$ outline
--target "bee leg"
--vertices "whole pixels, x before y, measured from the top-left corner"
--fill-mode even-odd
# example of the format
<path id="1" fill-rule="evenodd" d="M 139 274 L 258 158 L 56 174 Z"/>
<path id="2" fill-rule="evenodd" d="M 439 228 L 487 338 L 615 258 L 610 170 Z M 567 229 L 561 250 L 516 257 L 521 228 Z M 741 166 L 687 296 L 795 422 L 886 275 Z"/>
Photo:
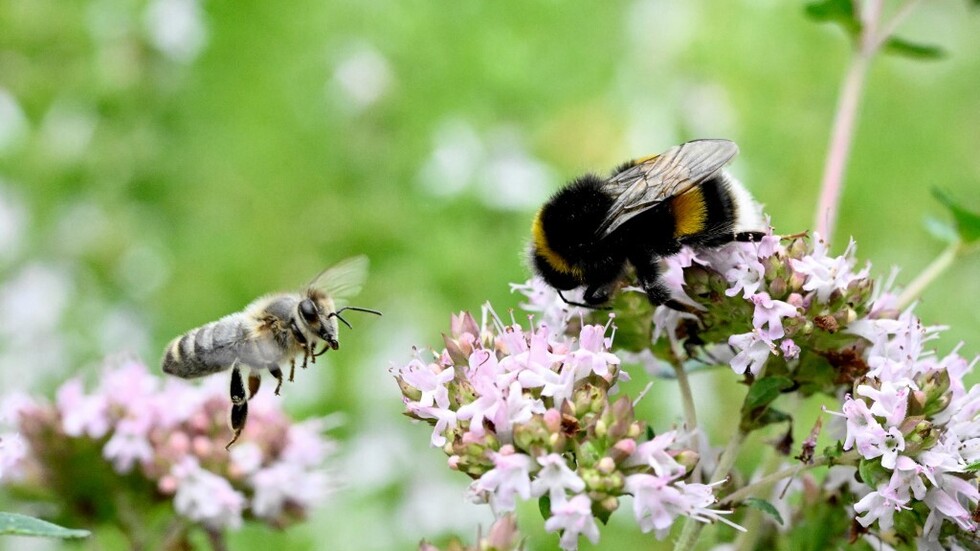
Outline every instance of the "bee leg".
<path id="1" fill-rule="evenodd" d="M 240 368 L 237 362 L 232 366 L 232 372 L 230 388 L 230 396 L 232 404 L 230 415 L 230 425 L 233 432 L 233 438 L 226 446 L 227 449 L 238 440 L 245 425 L 248 411 L 246 389 Z"/>
<path id="2" fill-rule="evenodd" d="M 283 383 L 283 373 L 279 366 L 275 364 L 270 364 L 268 368 L 271 374 L 275 377 L 277 381 L 277 385 L 275 391 L 275 395 L 279 396 L 281 387 Z M 292 380 L 292 377 L 289 379 Z"/>
<path id="3" fill-rule="evenodd" d="M 746 231 L 748 232 L 741 232 L 734 234 L 734 240 L 742 242 L 759 242 L 762 238 L 766 236 L 766 233 L 760 232 Z"/>
<path id="4" fill-rule="evenodd" d="M 660 275 L 659 258 L 658 254 L 646 254 L 638 257 L 631 257 L 630 261 L 636 269 L 638 283 L 644 290 L 650 303 L 654 306 L 663 305 L 678 311 L 697 314 L 698 310 L 673 299 L 670 291 L 663 282 Z"/>
<path id="5" fill-rule="evenodd" d="M 233 433 L 233 438 L 226 445 L 226 451 L 239 439 L 246 422 L 248 410 L 248 402 L 244 402 L 240 404 L 232 406 L 230 416 L 230 423 Z"/>
<path id="6" fill-rule="evenodd" d="M 261 383 L 261 373 L 255 370 L 250 370 L 248 378 L 248 399 L 251 399 L 258 391 L 260 387 Z"/>
<path id="7" fill-rule="evenodd" d="M 296 363 L 295 362 L 295 358 L 290 359 L 290 369 L 289 380 L 290 382 L 294 382 L 295 367 Z"/>
<path id="8" fill-rule="evenodd" d="M 600 285 L 594 285 L 588 286 L 583 295 L 584 302 L 591 307 L 603 304 L 609 301 L 616 282 L 611 282 Z"/>
<path id="9" fill-rule="evenodd" d="M 661 280 L 659 271 L 658 256 L 650 255 L 649 259 L 644 262 L 638 262 L 631 259 L 636 269 L 637 278 L 639 286 L 643 288 L 651 304 L 655 306 L 674 302 L 670 292 Z"/>

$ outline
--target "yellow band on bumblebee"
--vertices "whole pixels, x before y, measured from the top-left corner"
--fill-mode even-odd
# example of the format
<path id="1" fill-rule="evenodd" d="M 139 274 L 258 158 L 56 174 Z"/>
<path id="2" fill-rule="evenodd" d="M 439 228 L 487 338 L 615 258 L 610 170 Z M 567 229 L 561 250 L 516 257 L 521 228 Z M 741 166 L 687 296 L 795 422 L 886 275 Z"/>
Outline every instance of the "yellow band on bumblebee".
<path id="1" fill-rule="evenodd" d="M 690 190 L 672 199 L 671 206 L 674 215 L 675 225 L 674 237 L 679 238 L 700 233 L 705 229 L 705 223 L 707 216 L 707 208 L 702 191 L 699 187 L 695 187 Z"/>
<path id="2" fill-rule="evenodd" d="M 581 269 L 571 265 L 561 256 L 550 247 L 541 222 L 541 212 L 540 209 L 533 220 L 531 230 L 533 238 L 535 253 L 541 256 L 552 268 L 561 273 L 570 274 L 578 278 L 582 277 Z"/>

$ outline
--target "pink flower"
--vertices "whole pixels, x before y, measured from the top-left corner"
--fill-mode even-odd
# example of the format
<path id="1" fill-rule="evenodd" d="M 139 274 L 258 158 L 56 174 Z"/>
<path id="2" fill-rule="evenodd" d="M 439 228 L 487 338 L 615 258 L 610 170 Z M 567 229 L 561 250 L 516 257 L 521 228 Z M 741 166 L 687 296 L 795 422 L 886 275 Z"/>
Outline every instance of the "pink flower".
<path id="1" fill-rule="evenodd" d="M 637 474 L 626 477 L 625 489 L 634 496 L 633 505 L 634 515 L 640 528 L 645 533 L 654 530 L 659 540 L 664 537 L 683 507 L 683 497 L 680 491 L 670 485 L 671 478 L 646 474 Z"/>
<path id="2" fill-rule="evenodd" d="M 855 519 L 863 526 L 867 527 L 877 521 L 880 529 L 886 531 L 892 528 L 894 521 L 894 513 L 899 510 L 906 509 L 907 498 L 903 499 L 896 494 L 896 489 L 889 484 L 883 484 L 853 505 L 856 513 L 864 513 Z"/>
<path id="3" fill-rule="evenodd" d="M 591 501 L 585 494 L 578 494 L 569 500 L 558 504 L 552 503 L 552 515 L 545 523 L 545 529 L 549 532 L 562 531 L 560 543 L 561 548 L 566 551 L 578 549 L 578 539 L 580 535 L 585 535 L 593 544 L 598 542 L 599 538 L 598 526 L 592 513 Z"/>
<path id="4" fill-rule="evenodd" d="M 278 461 L 270 466 L 260 469 L 249 478 L 254 491 L 251 501 L 251 511 L 258 517 L 274 520 L 282 515 L 287 505 L 291 504 L 307 509 L 320 502 L 329 490 L 329 480 L 326 473 L 319 471 L 311 471 L 299 464 L 286 461 Z"/>
<path id="5" fill-rule="evenodd" d="M 581 329 L 578 349 L 570 353 L 566 360 L 566 369 L 570 365 L 575 367 L 575 380 L 580 380 L 594 373 L 600 377 L 609 378 L 610 366 L 618 366 L 620 362 L 616 356 L 606 351 L 610 344 L 604 336 L 605 328 L 600 325 L 587 325 Z"/>
<path id="6" fill-rule="evenodd" d="M 434 426 L 430 441 L 432 446 L 437 447 L 441 447 L 446 443 L 446 439 L 444 435 L 447 431 L 455 429 L 457 425 L 457 413 L 448 409 L 442 409 L 435 407 L 419 407 L 417 408 L 409 408 L 409 411 L 423 419 L 434 419 L 436 422 Z"/>
<path id="7" fill-rule="evenodd" d="M 880 456 L 879 444 L 884 440 L 887 432 L 877 421 L 863 400 L 854 399 L 848 396 L 843 406 L 843 415 L 846 419 L 846 425 L 847 431 L 845 441 L 843 446 L 845 450 L 851 449 L 856 445 L 859 453 L 866 458 L 871 458 Z"/>
<path id="8" fill-rule="evenodd" d="M 555 504 L 566 502 L 567 498 L 566 490 L 576 495 L 585 489 L 585 483 L 577 474 L 568 467 L 565 459 L 560 454 L 552 453 L 537 458 L 537 462 L 541 465 L 541 469 L 537 472 L 535 479 L 531 482 L 531 492 L 534 497 L 540 497 L 548 493 L 553 508 Z"/>
<path id="9" fill-rule="evenodd" d="M 783 353 L 784 358 L 788 360 L 797 358 L 799 355 L 801 350 L 799 346 L 797 346 L 793 339 L 785 338 L 780 341 L 780 349 Z"/>
<path id="10" fill-rule="evenodd" d="M 174 466 L 171 472 L 178 483 L 174 500 L 174 509 L 181 515 L 193 521 L 200 522 L 215 529 L 236 528 L 242 524 L 242 512 L 246 504 L 246 498 L 239 492 L 233 489 L 228 480 L 202 468 L 193 458 L 189 457 Z"/>
<path id="11" fill-rule="evenodd" d="M 755 306 L 753 317 L 753 326 L 763 338 L 771 342 L 784 336 L 785 332 L 782 326 L 782 318 L 797 317 L 797 308 L 785 302 L 771 299 L 768 293 L 763 292 L 753 295 L 751 299 Z M 764 324 L 767 328 L 763 329 Z"/>
<path id="12" fill-rule="evenodd" d="M 827 244 L 821 238 L 819 234 L 815 232 L 814 237 L 815 243 L 813 252 L 805 256 L 802 260 L 790 259 L 791 266 L 797 272 L 807 277 L 802 289 L 814 292 L 819 302 L 826 303 L 832 293 L 836 290 L 845 290 L 852 281 L 866 278 L 871 268 L 866 267 L 859 272 L 853 272 L 854 262 L 853 255 L 856 247 L 853 238 L 842 256 L 834 257 L 827 256 Z"/>
<path id="13" fill-rule="evenodd" d="M 764 276 L 765 268 L 758 259 L 750 258 L 745 263 L 741 263 L 730 269 L 725 272 L 725 278 L 732 286 L 725 290 L 725 295 L 732 297 L 737 296 L 739 292 L 743 292 L 743 297 L 747 299 L 754 297 L 759 288 L 764 282 Z"/>
<path id="14" fill-rule="evenodd" d="M 452 369 L 443 369 L 435 363 L 425 364 L 417 357 L 397 373 L 408 384 L 418 389 L 422 394 L 416 405 L 423 407 L 429 407 L 435 405 L 442 409 L 449 406 L 448 391 L 445 385 L 454 378 L 454 373 Z"/>
<path id="15" fill-rule="evenodd" d="M 527 501 L 531 496 L 530 470 L 535 467 L 534 462 L 530 456 L 515 452 L 512 446 L 504 445 L 499 453 L 491 451 L 491 458 L 495 466 L 471 484 L 471 492 L 477 495 L 488 496 L 495 509 L 499 511 L 513 511 L 516 505 L 515 496 Z"/>
<path id="16" fill-rule="evenodd" d="M 678 463 L 667 451 L 668 447 L 674 444 L 676 437 L 676 431 L 669 431 L 658 435 L 652 439 L 637 446 L 635 452 L 626 459 L 624 465 L 628 467 L 640 465 L 649 465 L 657 476 L 673 479 L 685 473 L 686 468 Z"/>
<path id="17" fill-rule="evenodd" d="M 154 458 L 154 451 L 147 437 L 150 426 L 149 419 L 145 418 L 129 418 L 119 421 L 111 437 L 106 443 L 103 449 L 103 457 L 112 462 L 116 471 L 123 474 L 130 472 L 134 466 L 148 463 Z"/>
<path id="18" fill-rule="evenodd" d="M 888 381 L 880 382 L 880 390 L 868 385 L 858 385 L 857 394 L 871 398 L 873 402 L 870 408 L 870 412 L 877 416 L 885 418 L 887 424 L 894 427 L 899 426 L 906 416 L 909 390 L 907 386 L 896 386 Z"/>
<path id="19" fill-rule="evenodd" d="M 21 463 L 28 454 L 27 444 L 21 435 L 16 433 L 5 433 L 0 436 L 0 479 L 11 472 L 17 473 Z"/>
<path id="20" fill-rule="evenodd" d="M 626 490 L 634 496 L 633 509 L 638 524 L 643 532 L 654 531 L 659 540 L 665 537 L 674 521 L 680 516 L 686 516 L 702 522 L 709 522 L 719 520 L 738 529 L 745 530 L 718 516 L 729 512 L 709 509 L 716 501 L 710 485 L 700 484 L 686 484 L 682 482 L 672 482 L 671 478 L 642 474 L 636 474 L 626 477 Z"/>
<path id="21" fill-rule="evenodd" d="M 86 396 L 81 378 L 73 378 L 63 384 L 57 392 L 56 401 L 59 410 L 62 416 L 64 432 L 69 436 L 80 436 L 84 434 L 93 438 L 101 438 L 109 431 L 108 404 L 106 398 L 100 394 Z"/>
<path id="22" fill-rule="evenodd" d="M 738 353 L 730 360 L 730 364 L 735 373 L 744 373 L 748 370 L 754 375 L 758 375 L 772 351 L 771 345 L 756 332 L 756 331 L 741 334 L 731 335 L 728 341 L 731 346 L 738 349 Z"/>

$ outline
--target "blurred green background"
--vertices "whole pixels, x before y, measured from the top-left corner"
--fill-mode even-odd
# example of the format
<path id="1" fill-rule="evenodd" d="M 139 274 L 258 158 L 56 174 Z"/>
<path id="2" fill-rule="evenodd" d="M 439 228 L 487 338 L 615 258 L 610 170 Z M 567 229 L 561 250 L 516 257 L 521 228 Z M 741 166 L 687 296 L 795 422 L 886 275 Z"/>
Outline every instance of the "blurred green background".
<path id="1" fill-rule="evenodd" d="M 356 304 L 384 310 L 383 319 L 352 315 L 342 348 L 283 388 L 285 406 L 297 417 L 344 412 L 338 474 L 344 485 L 310 522 L 280 534 L 252 526 L 232 537 L 233 549 L 268 543 L 295 549 L 403 549 L 456 532 L 470 541 L 490 511 L 464 502 L 465 477 L 448 471 L 442 451 L 428 448 L 428 428 L 407 423 L 388 366 L 409 360 L 412 345 L 437 346 L 450 313 L 492 300 L 499 312 L 518 305 L 507 284 L 527 278 L 523 252 L 532 213 L 565 179 L 698 137 L 729 137 L 742 147 L 732 169 L 765 205 L 778 233 L 811 229 L 828 136 L 850 46 L 840 29 L 807 21 L 801 2 L 620 0 L 584 5 L 554 0 L 423 2 L 370 0 L 269 2 L 213 0 L 0 0 L 0 385 L 44 393 L 73 373 L 95 379 L 104 356 L 131 352 L 155 366 L 165 343 L 179 333 L 242 307 L 262 292 L 299 288 L 325 266 L 351 254 L 369 254 L 372 274 Z M 929 190 L 939 185 L 975 209 L 980 205 L 980 15 L 963 0 L 923 3 L 900 29 L 903 37 L 942 46 L 949 55 L 938 62 L 880 57 L 868 77 L 834 248 L 842 251 L 850 234 L 858 241 L 858 257 L 882 277 L 899 265 L 898 284 L 909 283 L 945 246 L 926 231 L 926 219 L 946 217 Z M 942 354 L 964 339 L 963 356 L 978 353 L 980 262 L 975 256 L 959 263 L 925 294 L 918 311 L 926 323 L 951 325 L 938 344 Z M 668 428 L 680 417 L 672 382 L 657 382 L 644 410 L 657 430 Z M 602 529 L 602 545 L 655 545 L 623 511 Z M 530 549 L 555 549 L 558 537 L 544 534 L 533 503 L 520 510 Z M 732 397 L 730 372 L 695 377 L 697 390 Z M 739 404 L 737 397 L 707 401 L 701 419 L 721 419 Z M 121 548 L 119 535 L 103 533 L 99 546 Z"/>

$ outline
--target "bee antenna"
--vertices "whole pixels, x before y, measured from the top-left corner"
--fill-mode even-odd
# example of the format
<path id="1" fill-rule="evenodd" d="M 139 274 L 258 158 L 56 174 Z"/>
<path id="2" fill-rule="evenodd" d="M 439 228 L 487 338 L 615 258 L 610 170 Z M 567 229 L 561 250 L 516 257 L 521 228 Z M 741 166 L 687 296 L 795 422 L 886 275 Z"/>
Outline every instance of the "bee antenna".
<path id="1" fill-rule="evenodd" d="M 347 306 L 329 314 L 328 317 L 336 317 L 350 329 L 352 329 L 352 325 L 339 314 L 342 312 L 348 310 L 364 312 L 382 316 L 382 312 L 375 310 L 361 307 L 351 306 Z"/>
<path id="2" fill-rule="evenodd" d="M 352 329 L 352 328 L 351 324 L 344 319 L 339 313 L 339 311 L 337 312 L 332 312 L 328 315 L 328 319 L 330 317 L 335 317 L 343 323 L 350 329 Z"/>
<path id="3" fill-rule="evenodd" d="M 585 308 L 593 310 L 612 310 L 612 307 L 599 307 L 592 305 L 582 303 L 568 300 L 562 293 L 559 289 L 557 292 L 560 298 L 567 304 L 571 305 Z"/>
<path id="4" fill-rule="evenodd" d="M 374 314 L 378 316 L 382 316 L 381 312 L 377 310 L 367 308 L 352 306 L 347 306 L 337 310 L 336 315 L 346 310 L 350 310 L 364 312 Z"/>

